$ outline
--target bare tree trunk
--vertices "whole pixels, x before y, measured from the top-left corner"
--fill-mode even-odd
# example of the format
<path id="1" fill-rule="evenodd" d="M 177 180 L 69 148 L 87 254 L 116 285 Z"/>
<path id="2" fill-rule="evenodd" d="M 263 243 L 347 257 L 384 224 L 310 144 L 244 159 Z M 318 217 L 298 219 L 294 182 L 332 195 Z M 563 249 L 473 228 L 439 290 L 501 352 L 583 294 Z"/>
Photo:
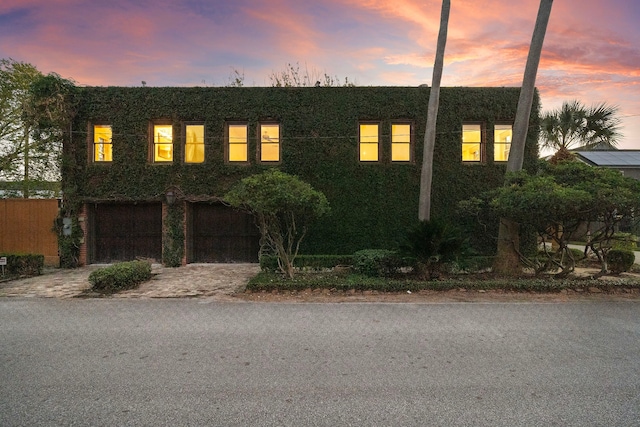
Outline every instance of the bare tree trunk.
<path id="1" fill-rule="evenodd" d="M 535 91 L 535 82 L 547 26 L 552 8 L 553 0 L 541 0 L 525 69 L 514 125 L 514 133 L 507 165 L 507 172 L 522 171 L 525 147 L 533 99 Z M 496 273 L 504 275 L 517 275 L 521 273 L 521 269 L 519 261 L 519 238 L 517 234 L 519 230 L 518 224 L 511 220 L 502 218 L 500 222 L 497 253 L 493 268 Z"/>
<path id="2" fill-rule="evenodd" d="M 433 169 L 433 154 L 435 142 L 437 116 L 439 104 L 440 84 L 443 71 L 443 64 L 445 47 L 447 38 L 447 34 L 450 6 L 450 0 L 443 0 L 442 4 L 440 25 L 431 88 L 429 98 L 427 121 L 423 149 L 423 159 L 421 173 L 420 187 L 419 208 L 418 217 L 420 221 L 430 221 L 431 201 L 431 192 Z"/>

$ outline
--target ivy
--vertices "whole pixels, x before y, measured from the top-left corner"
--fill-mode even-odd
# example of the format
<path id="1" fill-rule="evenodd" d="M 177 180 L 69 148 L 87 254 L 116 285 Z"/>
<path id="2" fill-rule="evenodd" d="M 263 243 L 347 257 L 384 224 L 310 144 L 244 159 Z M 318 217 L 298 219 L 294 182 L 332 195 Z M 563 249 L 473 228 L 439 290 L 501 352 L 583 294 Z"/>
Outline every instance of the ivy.
<path id="1" fill-rule="evenodd" d="M 83 202 L 163 201 L 165 188 L 176 188 L 185 202 L 218 201 L 241 179 L 261 172 L 270 166 L 256 162 L 258 122 L 277 121 L 281 126 L 282 161 L 276 166 L 284 172 L 295 175 L 326 195 L 333 212 L 312 225 L 300 249 L 304 254 L 350 254 L 365 248 L 395 248 L 410 227 L 416 223 L 420 173 L 429 89 L 412 87 L 335 87 L 287 88 L 241 87 L 214 88 L 86 87 L 78 89 L 72 140 L 65 152 L 63 167 L 63 189 L 71 210 L 76 213 Z M 433 216 L 449 218 L 465 226 L 473 244 L 481 253 L 493 253 L 494 242 L 472 222 L 458 219 L 457 202 L 502 185 L 506 165 L 490 162 L 480 165 L 462 164 L 461 159 L 461 127 L 463 121 L 481 121 L 489 131 L 496 123 L 513 121 L 519 94 L 519 88 L 442 88 L 434 157 Z M 174 125 L 174 162 L 169 165 L 149 164 L 149 125 L 155 120 L 167 120 Z M 248 124 L 250 164 L 236 165 L 224 162 L 224 142 L 225 122 L 242 121 Z M 390 163 L 390 129 L 393 120 L 406 120 L 414 123 L 413 163 Z M 358 161 L 358 121 L 377 120 L 381 125 L 381 162 L 366 165 Z M 113 164 L 89 163 L 88 132 L 90 123 L 109 123 L 113 130 Z M 183 122 L 199 122 L 205 124 L 205 162 L 201 164 L 183 164 Z M 184 226 L 179 209 L 170 208 L 166 231 L 164 260 L 171 264 L 184 255 L 177 249 L 184 241 Z M 526 149 L 525 168 L 533 171 L 537 163 L 537 132 L 530 132 Z M 537 106 L 532 112 L 531 127 L 537 129 Z M 493 149 L 488 131 L 487 151 Z"/>

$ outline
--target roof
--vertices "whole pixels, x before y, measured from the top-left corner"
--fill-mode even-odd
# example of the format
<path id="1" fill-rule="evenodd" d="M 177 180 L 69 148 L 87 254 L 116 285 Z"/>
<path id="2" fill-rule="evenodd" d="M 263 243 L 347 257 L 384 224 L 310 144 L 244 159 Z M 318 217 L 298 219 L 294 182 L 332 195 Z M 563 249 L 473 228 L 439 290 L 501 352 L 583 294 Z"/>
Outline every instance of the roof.
<path id="1" fill-rule="evenodd" d="M 575 154 L 582 160 L 589 164 L 596 166 L 610 167 L 627 168 L 640 168 L 640 150 L 603 150 L 599 151 L 576 151 Z"/>

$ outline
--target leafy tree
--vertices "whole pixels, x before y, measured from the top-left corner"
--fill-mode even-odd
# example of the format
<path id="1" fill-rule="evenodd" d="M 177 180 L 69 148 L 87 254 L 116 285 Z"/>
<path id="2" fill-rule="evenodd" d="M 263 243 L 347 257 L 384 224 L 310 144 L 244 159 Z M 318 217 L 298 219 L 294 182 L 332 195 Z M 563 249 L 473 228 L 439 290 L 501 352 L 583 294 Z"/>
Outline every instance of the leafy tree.
<path id="1" fill-rule="evenodd" d="M 439 104 L 440 86 L 443 70 L 444 53 L 446 44 L 450 6 L 450 0 L 443 0 L 442 5 L 440 27 L 437 42 L 437 46 L 432 81 L 432 85 L 429 97 L 427 120 L 424 142 L 423 153 L 423 161 L 421 171 L 419 206 L 418 220 L 422 221 L 429 221 L 431 208 L 431 191 L 433 170 L 433 153 L 435 144 L 436 126 Z"/>
<path id="2" fill-rule="evenodd" d="M 329 212 L 329 204 L 324 194 L 314 189 L 307 183 L 294 176 L 287 174 L 276 169 L 270 169 L 262 173 L 245 178 L 238 183 L 225 195 L 224 199 L 232 206 L 246 210 L 254 215 L 261 233 L 261 252 L 268 251 L 277 255 L 280 270 L 289 278 L 294 277 L 294 269 L 293 264 L 301 242 L 307 231 L 307 224 L 313 220 L 324 215 Z"/>
<path id="3" fill-rule="evenodd" d="M 0 179 L 8 181 L 21 181 L 21 192 L 25 198 L 33 194 L 32 188 L 48 181 L 57 181 L 60 177 L 59 165 L 62 148 L 62 137 L 68 127 L 69 119 L 73 113 L 69 103 L 70 99 L 69 94 L 75 87 L 72 82 L 64 79 L 54 73 L 45 76 L 32 65 L 8 59 L 0 59 Z"/>
<path id="4" fill-rule="evenodd" d="M 552 8 L 553 0 L 541 0 L 536 20 L 524 73 L 522 86 L 517 108 L 514 124 L 513 135 L 507 166 L 507 172 L 521 171 L 523 166 L 526 139 L 528 131 L 530 117 L 535 89 L 535 82 L 547 26 Z M 508 216 L 500 219 L 497 253 L 493 267 L 496 272 L 505 275 L 516 275 L 520 273 L 519 256 L 519 235 L 520 231 L 518 223 Z"/>
<path id="5" fill-rule="evenodd" d="M 576 100 L 564 102 L 560 108 L 548 112 L 543 115 L 541 120 L 540 135 L 542 147 L 551 148 L 561 153 L 573 148 L 588 150 L 598 147 L 612 148 L 616 146 L 621 135 L 619 130 L 620 120 L 617 116 L 618 107 L 612 106 L 602 103 L 589 107 Z"/>
<path id="6" fill-rule="evenodd" d="M 616 170 L 588 166 L 579 162 L 562 162 L 557 165 L 550 165 L 544 174 L 532 176 L 523 172 L 509 175 L 510 180 L 508 185 L 486 194 L 484 200 L 476 199 L 476 210 L 485 202 L 494 214 L 511 218 L 520 224 L 531 226 L 535 229 L 542 243 L 551 242 L 556 244 L 558 248 L 556 254 L 547 253 L 548 258 L 543 265 L 527 258 L 519 253 L 520 260 L 540 272 L 551 264 L 561 269 L 560 275 L 566 275 L 573 271 L 575 264 L 573 253 L 568 249 L 569 238 L 581 225 L 585 225 L 591 234 L 587 245 L 600 260 L 602 274 L 607 272 L 606 254 L 611 249 L 616 228 L 623 221 L 637 219 L 637 214 L 640 210 L 640 182 L 623 176 Z"/>

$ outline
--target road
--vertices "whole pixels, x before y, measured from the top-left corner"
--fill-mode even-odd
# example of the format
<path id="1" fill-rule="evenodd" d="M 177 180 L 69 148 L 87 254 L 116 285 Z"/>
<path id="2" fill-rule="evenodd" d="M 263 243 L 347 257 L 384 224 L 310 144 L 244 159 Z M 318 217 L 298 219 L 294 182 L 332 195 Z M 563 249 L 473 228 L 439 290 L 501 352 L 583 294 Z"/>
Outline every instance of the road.
<path id="1" fill-rule="evenodd" d="M 507 426 L 640 426 L 640 302 L 508 303 L 383 304 L 286 304 L 222 303 L 199 299 L 149 300 L 0 299 L 0 426 Z"/>

